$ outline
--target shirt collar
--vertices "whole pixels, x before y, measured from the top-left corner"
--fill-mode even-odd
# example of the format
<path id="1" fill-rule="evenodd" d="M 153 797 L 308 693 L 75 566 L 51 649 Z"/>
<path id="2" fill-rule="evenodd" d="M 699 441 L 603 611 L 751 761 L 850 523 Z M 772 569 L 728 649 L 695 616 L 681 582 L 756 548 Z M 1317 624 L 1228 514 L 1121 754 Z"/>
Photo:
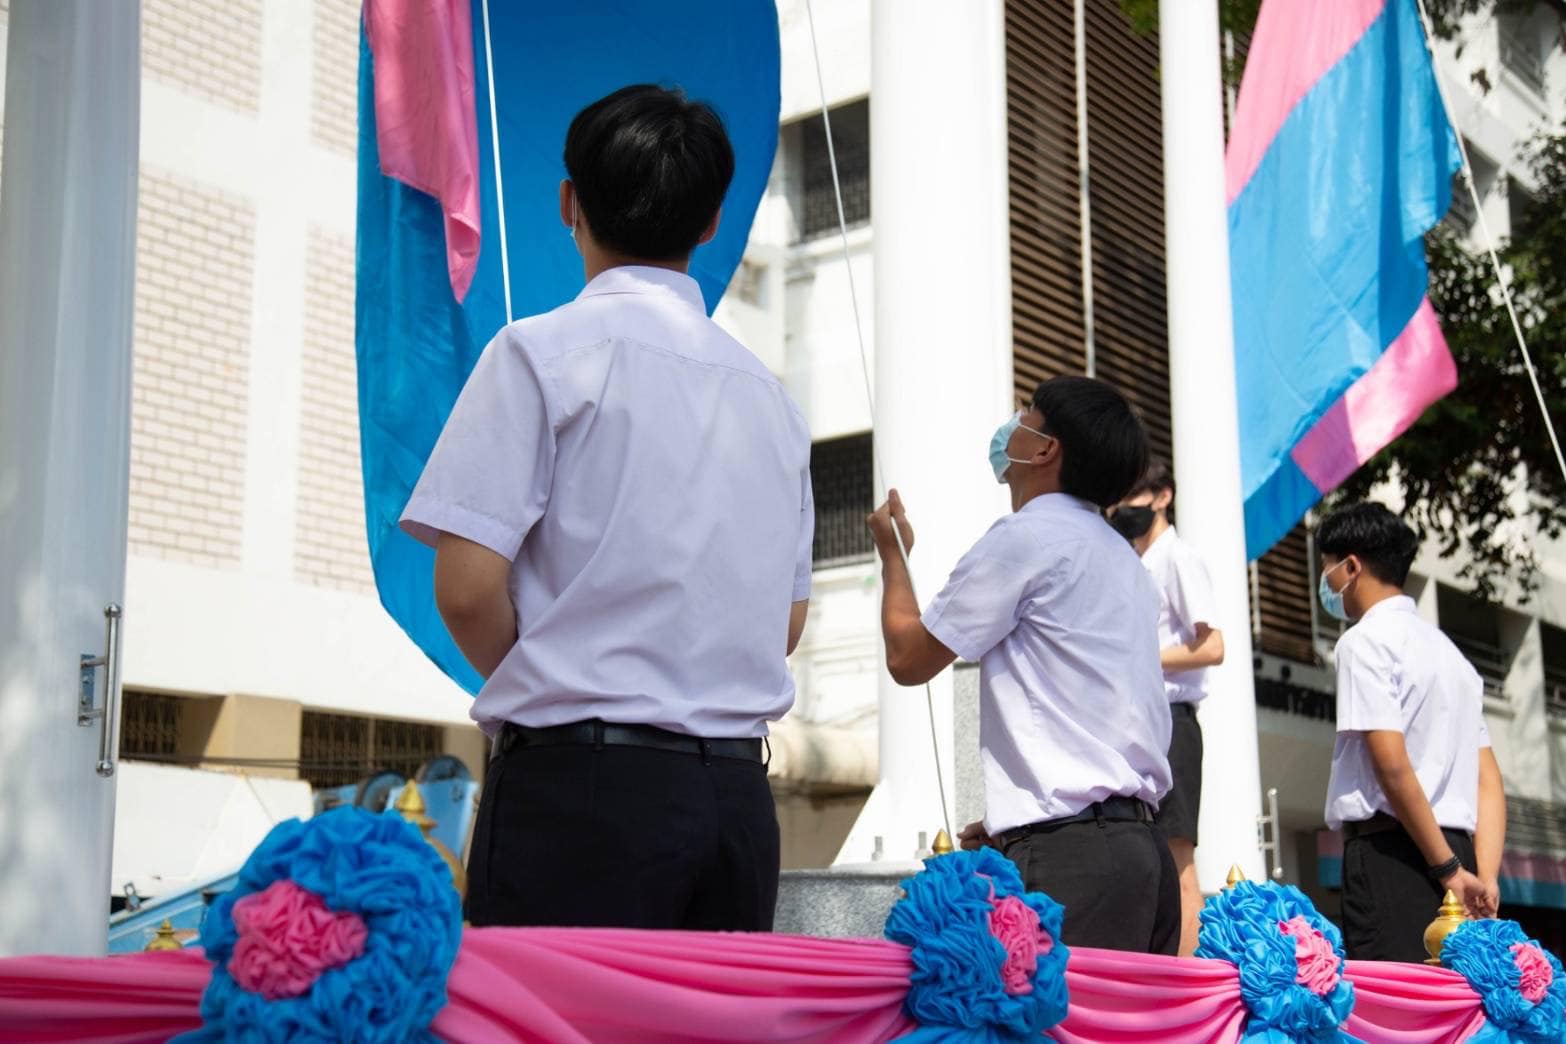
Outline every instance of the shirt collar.
<path id="1" fill-rule="evenodd" d="M 578 295 L 578 299 L 611 294 L 642 294 L 670 296 L 705 314 L 706 308 L 700 288 L 696 281 L 688 274 L 651 266 L 618 266 L 607 269 L 592 280 Z"/>
<path id="2" fill-rule="evenodd" d="M 1159 561 L 1171 548 L 1177 538 L 1174 525 L 1169 525 L 1148 547 L 1142 556 L 1144 562 Z"/>
<path id="3" fill-rule="evenodd" d="M 1020 507 L 1019 512 L 1058 510 L 1079 510 L 1101 515 L 1100 509 L 1089 501 L 1061 492 L 1041 494 Z"/>
<path id="4" fill-rule="evenodd" d="M 1373 606 L 1361 617 L 1361 622 L 1381 613 L 1402 612 L 1417 613 L 1417 605 L 1409 595 L 1397 595 L 1378 602 Z"/>

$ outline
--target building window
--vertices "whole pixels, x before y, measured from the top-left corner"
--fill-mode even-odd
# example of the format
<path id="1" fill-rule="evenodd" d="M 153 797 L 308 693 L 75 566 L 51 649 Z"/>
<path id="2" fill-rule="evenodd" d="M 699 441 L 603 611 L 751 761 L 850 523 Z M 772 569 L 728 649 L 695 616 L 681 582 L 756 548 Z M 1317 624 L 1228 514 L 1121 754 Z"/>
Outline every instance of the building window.
<path id="1" fill-rule="evenodd" d="M 182 714 L 187 700 L 182 697 L 126 689 L 122 695 L 119 755 L 121 759 L 169 761 L 178 754 Z"/>
<path id="2" fill-rule="evenodd" d="M 1516 649 L 1504 640 L 1502 609 L 1444 585 L 1438 585 L 1438 610 L 1440 627 L 1480 674 L 1484 684 L 1484 696 L 1500 701 L 1506 698 L 1504 688 Z"/>
<path id="3" fill-rule="evenodd" d="M 1529 224 L 1536 203 L 1532 193 L 1515 179 L 1508 179 L 1507 188 L 1507 199 L 1509 234 L 1513 239 Z"/>
<path id="4" fill-rule="evenodd" d="M 1498 17 L 1499 37 L 1499 54 L 1502 67 L 1528 89 L 1541 96 L 1545 91 L 1545 67 L 1538 33 L 1534 31 L 1530 17 L 1502 14 Z"/>
<path id="5" fill-rule="evenodd" d="M 812 561 L 819 567 L 868 560 L 873 557 L 874 546 L 864 519 L 874 509 L 872 476 L 873 450 L 870 432 L 816 443 L 812 446 L 810 468 L 815 504 L 815 526 Z"/>
<path id="6" fill-rule="evenodd" d="M 829 109 L 839 178 L 843 197 L 844 217 L 850 228 L 870 221 L 870 174 L 869 101 L 864 99 Z M 838 216 L 830 156 L 822 117 L 818 115 L 799 121 L 798 138 L 801 157 L 801 202 L 799 214 L 799 239 L 808 240 L 838 231 Z"/>
<path id="7" fill-rule="evenodd" d="M 375 772 L 389 770 L 411 779 L 422 764 L 441 753 L 443 748 L 443 732 L 439 726 L 426 724 L 313 711 L 303 711 L 301 723 L 300 776 L 318 788 L 331 788 L 356 783 Z"/>
<path id="8" fill-rule="evenodd" d="M 1545 685 L 1545 704 L 1549 718 L 1566 720 L 1566 630 L 1547 624 L 1541 624 L 1542 655 Z"/>
<path id="9" fill-rule="evenodd" d="M 1461 172 L 1453 176 L 1451 184 L 1451 204 L 1445 220 L 1447 225 L 1460 235 L 1465 236 L 1471 232 L 1477 220 L 1477 212 Z"/>

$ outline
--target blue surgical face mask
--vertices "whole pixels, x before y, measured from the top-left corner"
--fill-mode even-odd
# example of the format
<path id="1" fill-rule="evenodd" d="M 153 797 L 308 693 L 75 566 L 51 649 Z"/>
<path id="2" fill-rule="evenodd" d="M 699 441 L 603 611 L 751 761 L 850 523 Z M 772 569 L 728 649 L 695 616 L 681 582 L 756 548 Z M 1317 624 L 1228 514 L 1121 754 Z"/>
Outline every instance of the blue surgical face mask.
<path id="1" fill-rule="evenodd" d="M 1345 622 L 1351 622 L 1344 604 L 1344 592 L 1349 584 L 1345 584 L 1343 590 L 1334 591 L 1329 584 L 1328 577 L 1348 561 L 1345 559 L 1329 570 L 1324 571 L 1321 575 L 1318 587 L 1318 597 L 1322 607 L 1332 618 Z"/>
<path id="2" fill-rule="evenodd" d="M 1031 461 L 1008 457 L 1007 449 L 1011 436 L 1019 427 L 1045 438 L 1054 438 L 1046 433 L 1022 424 L 1021 419 L 1023 413 L 1020 409 L 1006 422 L 999 427 L 992 438 L 989 453 L 989 458 L 997 483 L 1006 484 L 1005 472 L 1010 464 L 1029 465 Z"/>

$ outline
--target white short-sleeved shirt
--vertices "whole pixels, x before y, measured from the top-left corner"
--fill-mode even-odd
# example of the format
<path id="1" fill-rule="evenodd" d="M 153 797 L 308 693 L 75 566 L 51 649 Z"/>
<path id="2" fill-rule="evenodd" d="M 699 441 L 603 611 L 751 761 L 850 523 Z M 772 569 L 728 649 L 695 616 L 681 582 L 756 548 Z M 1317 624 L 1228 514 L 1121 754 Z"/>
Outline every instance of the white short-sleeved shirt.
<path id="1" fill-rule="evenodd" d="M 809 597 L 814 516 L 809 474 L 810 438 L 802 413 L 766 366 L 707 317 L 698 285 L 688 275 L 655 268 L 617 267 L 600 274 L 571 304 L 506 326 L 485 349 L 451 414 L 401 519 L 405 531 L 429 544 L 445 531 L 476 542 L 513 561 L 510 583 L 520 637 L 476 698 L 471 716 L 493 735 L 504 722 L 541 727 L 589 719 L 652 725 L 707 738 L 759 737 L 792 706 L 794 686 L 785 658 L 791 602 Z"/>
<path id="2" fill-rule="evenodd" d="M 1472 832 L 1477 824 L 1479 752 L 1492 744 L 1483 715 L 1482 678 L 1445 634 L 1418 615 L 1413 599 L 1399 595 L 1376 604 L 1338 640 L 1335 654 L 1337 677 L 1337 733 L 1325 815 L 1329 828 L 1340 829 L 1343 823 L 1367 820 L 1379 811 L 1392 815 L 1392 808 L 1377 781 L 1363 732 L 1384 730 L 1402 732 L 1412 767 L 1441 827 Z"/>
<path id="3" fill-rule="evenodd" d="M 1163 686 L 1157 641 L 1158 596 L 1151 579 L 1132 548 L 1089 503 L 1063 494 L 1046 494 L 998 521 L 960 561 L 946 585 L 922 617 L 926 630 L 961 657 L 981 664 L 981 761 L 986 803 L 985 828 L 991 834 L 1031 823 L 1073 815 L 1112 795 L 1136 797 L 1156 807 L 1172 782 L 1167 757 L 1172 722 Z"/>
<path id="4" fill-rule="evenodd" d="M 1174 527 L 1170 525 L 1148 548 L 1141 561 L 1153 578 L 1160 597 L 1158 636 L 1160 649 L 1194 641 L 1198 623 L 1219 630 L 1216 600 L 1206 566 L 1193 548 L 1179 537 Z M 1206 668 L 1164 674 L 1164 686 L 1170 703 L 1199 703 L 1206 695 Z"/>

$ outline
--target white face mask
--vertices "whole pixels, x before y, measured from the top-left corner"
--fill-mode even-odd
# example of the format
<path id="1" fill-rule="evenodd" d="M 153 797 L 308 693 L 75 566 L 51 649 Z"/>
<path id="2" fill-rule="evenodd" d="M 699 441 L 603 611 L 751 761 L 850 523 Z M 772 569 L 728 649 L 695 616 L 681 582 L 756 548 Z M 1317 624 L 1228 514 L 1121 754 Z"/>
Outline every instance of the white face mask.
<path id="1" fill-rule="evenodd" d="M 570 228 L 568 230 L 568 234 L 574 241 L 580 249 L 580 244 L 577 238 L 577 233 L 578 215 L 577 204 L 574 192 L 573 192 L 571 205 L 572 211 L 572 220 Z"/>
<path id="2" fill-rule="evenodd" d="M 1054 437 L 1022 424 L 1023 410 L 1018 410 L 1010 419 L 999 427 L 992 438 L 989 454 L 989 459 L 998 484 L 1006 484 L 1005 474 L 1010 464 L 1030 465 L 1033 461 L 1008 457 L 1007 449 L 1012 433 L 1019 428 L 1026 430 L 1045 438 Z"/>

